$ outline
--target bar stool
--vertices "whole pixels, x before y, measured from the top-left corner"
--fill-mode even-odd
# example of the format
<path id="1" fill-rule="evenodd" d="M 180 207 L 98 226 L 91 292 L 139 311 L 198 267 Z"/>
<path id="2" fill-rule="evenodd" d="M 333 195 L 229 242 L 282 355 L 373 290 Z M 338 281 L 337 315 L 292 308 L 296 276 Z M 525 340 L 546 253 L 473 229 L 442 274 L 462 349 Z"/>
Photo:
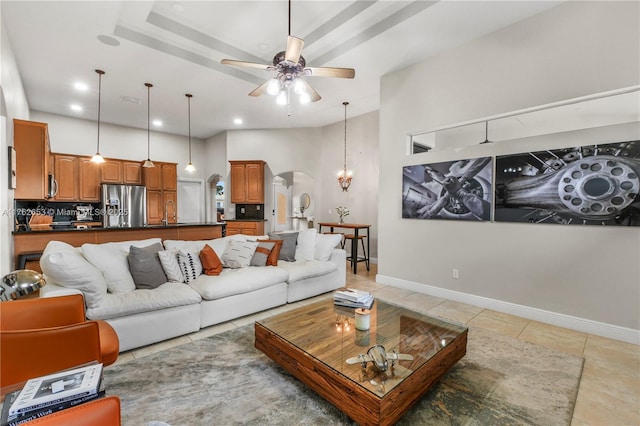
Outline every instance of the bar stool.
<path id="1" fill-rule="evenodd" d="M 366 235 L 358 235 L 357 239 L 361 242 L 363 254 L 362 256 L 358 255 L 358 250 L 357 246 L 358 242 L 356 241 L 355 234 L 344 234 L 343 237 L 344 237 L 342 247 L 344 249 L 347 240 L 351 241 L 352 246 L 353 248 L 353 244 L 356 244 L 355 253 L 356 251 L 356 257 L 355 262 L 365 262 L 367 270 L 370 271 L 369 260 L 369 255 L 366 249 L 365 243 Z M 348 256 L 346 260 L 350 260 L 352 266 L 355 259 L 352 259 L 352 256 Z"/>

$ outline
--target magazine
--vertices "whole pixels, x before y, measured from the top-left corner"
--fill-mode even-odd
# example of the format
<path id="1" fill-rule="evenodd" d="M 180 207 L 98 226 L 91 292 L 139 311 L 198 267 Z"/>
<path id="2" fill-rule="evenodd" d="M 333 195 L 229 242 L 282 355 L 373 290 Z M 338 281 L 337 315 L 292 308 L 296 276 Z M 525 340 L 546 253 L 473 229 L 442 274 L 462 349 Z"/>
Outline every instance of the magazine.
<path id="1" fill-rule="evenodd" d="M 361 308 L 370 309 L 374 302 L 374 296 L 370 295 L 369 297 L 359 302 L 355 302 L 347 300 L 344 300 L 336 298 L 334 300 L 334 305 L 352 308 Z"/>
<path id="2" fill-rule="evenodd" d="M 28 380 L 18 396 L 9 409 L 9 416 L 20 414 L 83 397 L 89 395 L 97 394 L 101 383 L 103 364 L 100 363 L 61 372 Z"/>
<path id="3" fill-rule="evenodd" d="M 338 300 L 338 299 L 347 301 L 356 302 L 361 302 L 367 300 L 372 296 L 371 293 L 361 290 L 350 288 L 345 288 L 334 291 L 334 299 Z"/>

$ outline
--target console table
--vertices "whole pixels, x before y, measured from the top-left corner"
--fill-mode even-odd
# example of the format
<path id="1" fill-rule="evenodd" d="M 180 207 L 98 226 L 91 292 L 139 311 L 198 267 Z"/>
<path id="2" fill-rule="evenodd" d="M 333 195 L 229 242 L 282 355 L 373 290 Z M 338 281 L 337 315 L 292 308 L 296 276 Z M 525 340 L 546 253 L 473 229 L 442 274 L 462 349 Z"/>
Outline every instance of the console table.
<path id="1" fill-rule="evenodd" d="M 322 233 L 322 227 L 329 227 L 331 232 L 333 233 L 335 228 L 349 229 L 353 230 L 354 236 L 351 246 L 351 255 L 353 274 L 357 273 L 358 255 L 358 239 L 359 231 L 366 230 L 367 247 L 367 251 L 366 255 L 369 256 L 370 250 L 370 243 L 369 232 L 371 225 L 367 224 L 341 223 L 331 222 L 322 222 L 318 223 L 319 229 L 318 233 Z"/>

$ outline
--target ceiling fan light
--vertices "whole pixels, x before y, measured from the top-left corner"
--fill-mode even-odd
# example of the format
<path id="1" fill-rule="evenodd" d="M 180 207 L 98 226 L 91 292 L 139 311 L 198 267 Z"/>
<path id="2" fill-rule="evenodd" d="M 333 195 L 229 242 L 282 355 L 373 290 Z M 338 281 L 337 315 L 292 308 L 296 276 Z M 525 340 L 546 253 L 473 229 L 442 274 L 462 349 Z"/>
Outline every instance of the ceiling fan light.
<path id="1" fill-rule="evenodd" d="M 280 91 L 277 96 L 276 103 L 279 105 L 287 105 L 287 94 L 285 90 L 280 90 Z"/>
<path id="2" fill-rule="evenodd" d="M 277 77 L 271 80 L 268 85 L 267 89 L 267 93 L 274 96 L 278 94 L 280 90 L 280 83 Z"/>
<path id="3" fill-rule="evenodd" d="M 305 93 L 300 94 L 299 100 L 301 104 L 307 104 L 311 102 L 311 98 L 309 94 L 305 92 Z"/>
<path id="4" fill-rule="evenodd" d="M 306 86 L 301 78 L 296 78 L 294 81 L 294 90 L 296 94 L 301 95 L 307 92 Z"/>

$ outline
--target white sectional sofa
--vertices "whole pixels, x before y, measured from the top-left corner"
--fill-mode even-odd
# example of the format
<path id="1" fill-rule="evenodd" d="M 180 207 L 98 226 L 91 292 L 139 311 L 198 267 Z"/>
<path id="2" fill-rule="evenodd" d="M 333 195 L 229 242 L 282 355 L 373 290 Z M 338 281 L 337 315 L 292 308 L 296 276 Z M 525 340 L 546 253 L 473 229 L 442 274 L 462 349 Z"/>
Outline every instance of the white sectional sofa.
<path id="1" fill-rule="evenodd" d="M 73 293 L 83 293 L 87 310 L 87 317 L 91 319 L 104 319 L 114 327 L 120 339 L 120 350 L 125 351 L 197 331 L 202 328 L 334 290 L 346 284 L 346 252 L 338 248 L 339 236 L 317 234 L 315 229 L 299 231 L 294 261 L 277 260 L 277 266 L 250 266 L 232 269 L 226 267 L 216 276 L 202 274 L 188 282 L 166 282 L 152 289 L 137 289 L 126 261 L 131 247 L 145 248 L 160 243 L 165 251 L 180 251 L 196 254 L 208 244 L 221 259 L 231 240 L 244 241 L 261 237 L 236 235 L 213 240 L 200 240 L 196 241 L 151 239 L 98 244 L 84 244 L 81 248 L 57 241 L 51 241 L 44 250 L 40 264 L 48 284 L 41 289 L 41 298 Z"/>

